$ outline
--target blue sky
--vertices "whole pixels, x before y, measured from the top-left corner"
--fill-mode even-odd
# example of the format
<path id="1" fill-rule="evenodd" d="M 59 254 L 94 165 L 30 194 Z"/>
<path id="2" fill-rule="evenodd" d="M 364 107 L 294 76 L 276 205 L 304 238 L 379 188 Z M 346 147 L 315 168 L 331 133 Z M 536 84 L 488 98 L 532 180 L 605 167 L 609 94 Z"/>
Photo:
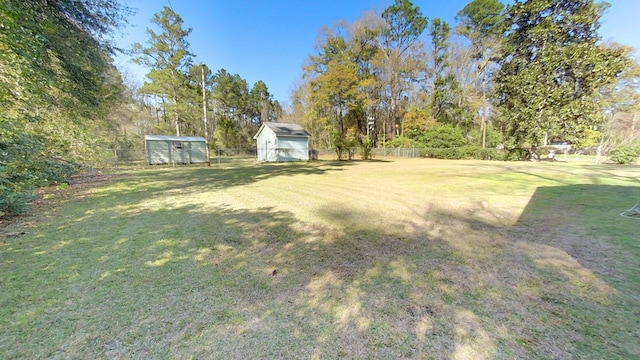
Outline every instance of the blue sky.
<path id="1" fill-rule="evenodd" d="M 124 34 L 116 40 L 121 47 L 128 48 L 135 42 L 145 43 L 147 39 L 146 29 L 152 26 L 150 19 L 165 6 L 171 6 L 183 19 L 185 28 L 193 28 L 188 40 L 197 63 L 204 62 L 213 71 L 223 68 L 232 74 L 238 74 L 249 82 L 249 86 L 260 80 L 266 83 L 275 100 L 286 103 L 296 80 L 300 77 L 304 60 L 311 54 L 315 54 L 314 43 L 323 26 L 333 27 L 338 20 L 345 20 L 351 23 L 367 11 L 383 12 L 394 0 L 325 0 L 321 1 L 301 0 L 128 0 L 129 6 L 135 8 L 137 13 L 130 20 L 131 26 L 124 30 Z M 604 16 L 600 33 L 602 37 L 640 49 L 640 0 L 610 0 L 611 7 Z M 438 17 L 452 23 L 456 13 L 472 0 L 414 0 L 424 15 L 430 19 Z M 129 77 L 141 84 L 147 71 L 129 62 L 127 56 L 117 56 L 116 65 L 128 73 Z"/>

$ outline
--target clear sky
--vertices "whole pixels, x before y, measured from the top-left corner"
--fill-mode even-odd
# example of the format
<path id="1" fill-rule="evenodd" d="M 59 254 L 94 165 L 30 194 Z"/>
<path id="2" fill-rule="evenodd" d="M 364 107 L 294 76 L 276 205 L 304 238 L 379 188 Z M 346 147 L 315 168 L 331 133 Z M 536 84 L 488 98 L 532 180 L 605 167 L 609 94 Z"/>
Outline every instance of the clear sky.
<path id="1" fill-rule="evenodd" d="M 222 68 L 247 80 L 250 87 L 259 80 L 264 81 L 276 100 L 287 103 L 295 82 L 300 77 L 302 66 L 308 55 L 316 53 L 314 46 L 318 34 L 324 26 L 333 27 L 340 19 L 351 23 L 367 11 L 383 12 L 394 0 L 180 0 L 128 0 L 129 6 L 135 9 L 137 13 L 130 19 L 131 25 L 117 41 L 122 48 L 130 48 L 135 41 L 143 44 L 147 41 L 146 28 L 153 27 L 150 21 L 154 13 L 160 12 L 164 6 L 171 6 L 183 19 L 185 28 L 192 28 L 192 32 L 188 38 L 192 52 L 196 55 L 196 63 L 205 63 L 214 72 Z M 611 7 L 604 16 L 600 34 L 605 39 L 640 48 L 640 0 L 610 0 Z M 456 13 L 472 0 L 413 0 L 414 4 L 420 7 L 422 14 L 430 19 L 439 17 L 452 24 Z M 129 62 L 127 56 L 118 56 L 115 64 L 141 85 L 147 70 Z"/>

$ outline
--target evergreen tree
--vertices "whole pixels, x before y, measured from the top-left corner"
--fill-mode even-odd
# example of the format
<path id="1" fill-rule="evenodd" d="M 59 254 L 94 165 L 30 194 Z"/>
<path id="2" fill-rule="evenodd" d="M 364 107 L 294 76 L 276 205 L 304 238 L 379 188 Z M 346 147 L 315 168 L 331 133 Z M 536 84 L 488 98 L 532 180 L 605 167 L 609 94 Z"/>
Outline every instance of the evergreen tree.
<path id="1" fill-rule="evenodd" d="M 160 97 L 165 105 L 166 109 L 172 116 L 175 128 L 176 136 L 181 134 L 181 121 L 188 117 L 189 109 L 193 104 L 184 98 L 189 91 L 189 72 L 193 64 L 193 56 L 190 52 L 187 38 L 192 29 L 183 29 L 183 19 L 170 8 L 165 6 L 161 12 L 155 14 L 151 22 L 159 27 L 161 32 L 157 33 L 151 29 L 146 29 L 149 36 L 146 47 L 138 43 L 134 44 L 133 51 L 137 55 L 133 61 L 151 69 L 146 76 L 149 81 L 146 81 L 140 91 L 145 94 L 154 95 Z"/>
<path id="2" fill-rule="evenodd" d="M 587 137 L 588 132 L 602 121 L 597 104 L 593 101 L 593 97 L 600 88 L 615 81 L 617 75 L 628 65 L 622 51 L 597 45 L 599 38 L 597 33 L 600 19 L 606 7 L 604 3 L 595 3 L 591 0 L 518 0 L 507 10 L 506 21 L 507 27 L 499 71 L 496 77 L 496 98 L 504 123 L 504 129 L 513 146 L 522 146 L 526 144 L 533 146 L 546 144 L 551 137 L 578 144 Z"/>

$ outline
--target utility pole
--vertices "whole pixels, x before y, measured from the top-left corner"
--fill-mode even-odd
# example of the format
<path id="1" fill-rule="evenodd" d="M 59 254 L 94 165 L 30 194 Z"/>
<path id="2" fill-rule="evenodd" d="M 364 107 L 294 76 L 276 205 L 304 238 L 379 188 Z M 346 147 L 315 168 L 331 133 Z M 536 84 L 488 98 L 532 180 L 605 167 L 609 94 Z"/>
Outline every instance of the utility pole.
<path id="1" fill-rule="evenodd" d="M 207 163 L 210 167 L 210 162 L 209 139 L 209 130 L 208 123 L 206 94 L 205 71 L 206 66 L 203 62 L 201 65 L 201 74 L 202 88 L 203 110 L 203 117 L 205 133 L 206 151 L 206 155 L 208 160 Z"/>

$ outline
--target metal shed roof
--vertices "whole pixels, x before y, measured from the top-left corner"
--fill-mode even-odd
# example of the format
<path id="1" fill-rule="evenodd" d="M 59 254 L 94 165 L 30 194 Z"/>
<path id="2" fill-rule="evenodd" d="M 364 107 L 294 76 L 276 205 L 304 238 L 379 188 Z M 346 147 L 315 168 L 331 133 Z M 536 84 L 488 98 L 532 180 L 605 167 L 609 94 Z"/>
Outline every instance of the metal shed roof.
<path id="1" fill-rule="evenodd" d="M 205 142 L 207 141 L 203 138 L 205 137 L 187 136 L 172 136 L 152 135 L 145 135 L 145 140 L 148 141 L 148 140 L 155 141 L 175 141 L 196 142 Z"/>
<path id="2" fill-rule="evenodd" d="M 269 122 L 265 122 L 254 137 L 256 139 L 264 127 L 268 127 L 272 131 L 278 136 L 301 137 L 311 137 L 311 134 L 299 125 L 298 124 L 286 123 Z"/>

